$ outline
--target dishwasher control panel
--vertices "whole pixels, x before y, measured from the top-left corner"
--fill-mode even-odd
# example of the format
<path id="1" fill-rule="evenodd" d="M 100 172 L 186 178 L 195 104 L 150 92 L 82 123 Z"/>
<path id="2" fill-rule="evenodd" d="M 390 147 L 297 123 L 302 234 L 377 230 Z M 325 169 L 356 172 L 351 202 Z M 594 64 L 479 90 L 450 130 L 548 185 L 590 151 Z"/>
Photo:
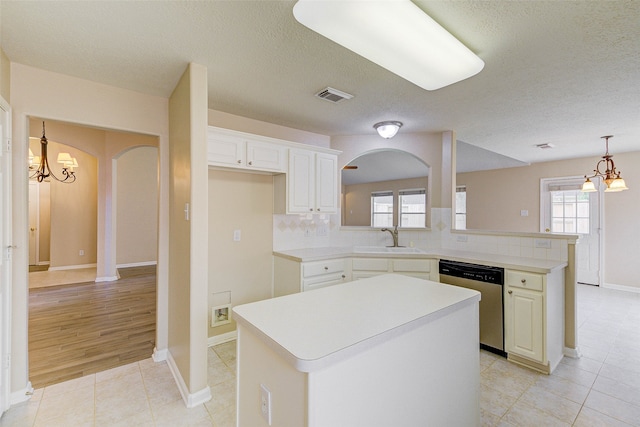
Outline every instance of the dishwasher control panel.
<path id="1" fill-rule="evenodd" d="M 483 282 L 504 285 L 504 269 L 502 268 L 447 260 L 441 260 L 439 263 L 439 271 L 440 275 L 444 275 L 469 279 Z"/>

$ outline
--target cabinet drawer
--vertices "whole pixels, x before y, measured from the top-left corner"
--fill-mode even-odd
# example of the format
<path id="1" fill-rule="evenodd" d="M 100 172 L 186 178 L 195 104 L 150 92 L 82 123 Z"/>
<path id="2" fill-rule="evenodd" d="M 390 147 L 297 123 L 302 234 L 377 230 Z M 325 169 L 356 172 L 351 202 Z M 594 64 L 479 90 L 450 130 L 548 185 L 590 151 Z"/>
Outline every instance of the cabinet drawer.
<path id="1" fill-rule="evenodd" d="M 421 272 L 426 273 L 430 272 L 430 261 L 425 259 L 393 259 L 392 262 L 394 272 Z"/>
<path id="2" fill-rule="evenodd" d="M 302 266 L 302 274 L 304 278 L 333 273 L 340 273 L 344 272 L 345 268 L 345 262 L 342 258 L 338 260 L 331 260 L 308 263 L 304 263 Z"/>
<path id="3" fill-rule="evenodd" d="M 319 276 L 308 279 L 303 279 L 303 291 L 307 291 L 324 287 L 334 285 L 345 282 L 346 279 L 344 273 L 333 273 L 327 275 Z"/>
<path id="4" fill-rule="evenodd" d="M 378 271 L 387 272 L 389 268 L 389 263 L 387 259 L 381 258 L 354 258 L 352 261 L 352 269 L 357 270 Z"/>
<path id="5" fill-rule="evenodd" d="M 506 270 L 506 284 L 509 286 L 533 290 L 539 291 L 543 291 L 543 276 L 539 274 L 524 272 L 520 271 Z"/>

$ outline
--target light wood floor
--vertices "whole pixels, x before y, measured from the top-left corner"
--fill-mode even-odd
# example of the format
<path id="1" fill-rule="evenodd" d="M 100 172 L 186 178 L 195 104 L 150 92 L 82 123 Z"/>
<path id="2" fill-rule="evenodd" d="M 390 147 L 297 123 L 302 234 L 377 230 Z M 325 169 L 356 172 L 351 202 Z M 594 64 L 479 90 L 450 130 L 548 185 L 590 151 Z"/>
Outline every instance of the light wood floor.
<path id="1" fill-rule="evenodd" d="M 156 279 L 155 266 L 119 269 L 121 279 L 117 281 L 96 283 L 92 282 L 33 289 L 29 290 L 29 361 L 30 379 L 35 389 L 148 358 L 152 355 L 155 344 L 156 302 Z"/>

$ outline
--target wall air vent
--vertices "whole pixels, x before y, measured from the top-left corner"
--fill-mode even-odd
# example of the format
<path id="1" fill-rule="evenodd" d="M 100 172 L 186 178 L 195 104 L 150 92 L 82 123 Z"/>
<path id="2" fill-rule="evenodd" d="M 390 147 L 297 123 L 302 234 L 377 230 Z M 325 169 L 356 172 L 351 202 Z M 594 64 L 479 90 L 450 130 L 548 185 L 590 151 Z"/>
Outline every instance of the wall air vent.
<path id="1" fill-rule="evenodd" d="M 339 103 L 339 102 L 353 98 L 353 95 L 344 92 L 330 87 L 328 87 L 315 94 L 315 96 L 327 101 L 334 103 Z"/>
<path id="2" fill-rule="evenodd" d="M 542 149 L 550 149 L 556 147 L 552 144 L 550 143 L 545 143 L 541 144 L 537 144 L 536 147 Z"/>

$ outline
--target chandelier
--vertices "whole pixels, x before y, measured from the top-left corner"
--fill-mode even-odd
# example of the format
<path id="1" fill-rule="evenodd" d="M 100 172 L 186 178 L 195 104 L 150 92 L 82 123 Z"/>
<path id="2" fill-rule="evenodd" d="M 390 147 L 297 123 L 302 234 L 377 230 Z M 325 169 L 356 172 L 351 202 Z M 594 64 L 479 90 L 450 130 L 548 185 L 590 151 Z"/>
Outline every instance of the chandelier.
<path id="1" fill-rule="evenodd" d="M 47 149 L 48 141 L 45 135 L 45 124 L 43 120 L 43 132 L 40 140 L 41 146 L 41 156 L 34 156 L 33 152 L 29 148 L 29 170 L 34 172 L 28 177 L 39 182 L 45 181 L 49 181 L 49 177 L 53 177 L 56 180 L 63 183 L 73 183 L 76 179 L 74 168 L 78 168 L 78 163 L 76 158 L 65 152 L 59 153 L 56 161 L 62 165 L 62 177 L 60 178 L 54 174 L 49 165 L 49 161 L 47 155 Z"/>
<path id="2" fill-rule="evenodd" d="M 582 187 L 582 192 L 593 192 L 597 191 L 594 184 L 590 178 L 601 177 L 607 186 L 604 192 L 617 192 L 629 189 L 621 177 L 619 171 L 617 171 L 613 160 L 612 159 L 613 156 L 608 153 L 608 140 L 614 136 L 610 135 L 607 136 L 602 136 L 601 138 L 605 139 L 606 147 L 606 153 L 596 165 L 594 171 L 594 175 L 589 176 L 585 175 L 585 181 Z M 606 168 L 604 172 L 599 169 L 602 167 Z"/>

